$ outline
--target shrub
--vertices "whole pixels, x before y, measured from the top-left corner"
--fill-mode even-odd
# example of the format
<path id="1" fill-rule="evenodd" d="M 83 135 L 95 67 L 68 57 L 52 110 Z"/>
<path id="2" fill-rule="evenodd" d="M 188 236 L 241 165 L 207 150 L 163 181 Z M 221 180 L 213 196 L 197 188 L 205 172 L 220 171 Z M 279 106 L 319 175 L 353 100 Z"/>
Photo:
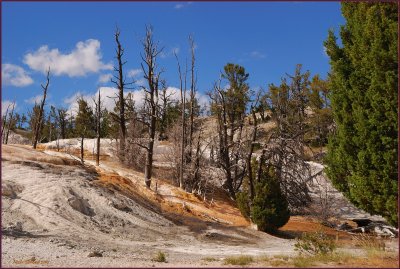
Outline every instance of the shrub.
<path id="1" fill-rule="evenodd" d="M 153 259 L 153 261 L 160 262 L 167 262 L 166 259 L 166 254 L 160 251 L 158 251 Z"/>
<path id="2" fill-rule="evenodd" d="M 287 223 L 290 216 L 290 212 L 288 208 L 288 203 L 280 188 L 280 185 L 275 175 L 274 167 L 267 167 L 266 169 L 262 169 L 261 173 L 260 180 L 255 186 L 255 196 L 253 200 L 253 205 L 251 209 L 251 218 L 254 223 L 257 224 L 259 230 L 267 232 L 275 232 L 277 228 L 281 227 Z"/>
<path id="3" fill-rule="evenodd" d="M 295 246 L 295 250 L 300 252 L 300 254 L 319 255 L 321 254 L 324 255 L 332 253 L 336 248 L 335 241 L 331 238 L 330 238 L 325 234 L 321 232 L 316 232 L 312 233 L 304 233 L 301 238 L 296 240 Z"/>
<path id="4" fill-rule="evenodd" d="M 367 250 L 375 250 L 384 251 L 386 247 L 384 241 L 373 236 L 368 235 L 364 234 L 359 234 L 361 235 L 353 236 L 352 239 L 354 240 L 355 244 L 355 246 L 361 247 Z"/>
<path id="5" fill-rule="evenodd" d="M 203 260 L 207 262 L 210 262 L 217 261 L 219 260 L 213 257 L 206 257 L 201 260 Z"/>
<path id="6" fill-rule="evenodd" d="M 244 192 L 241 192 L 236 195 L 236 199 L 237 205 L 242 215 L 243 216 L 247 219 L 251 218 L 250 217 L 250 209 L 248 193 L 247 191 L 242 191 Z"/>
<path id="7" fill-rule="evenodd" d="M 253 262 L 253 258 L 251 256 L 243 255 L 242 256 L 234 257 L 230 257 L 226 258 L 224 264 L 227 265 L 227 264 L 234 265 L 240 265 L 242 266 L 247 265 Z"/>

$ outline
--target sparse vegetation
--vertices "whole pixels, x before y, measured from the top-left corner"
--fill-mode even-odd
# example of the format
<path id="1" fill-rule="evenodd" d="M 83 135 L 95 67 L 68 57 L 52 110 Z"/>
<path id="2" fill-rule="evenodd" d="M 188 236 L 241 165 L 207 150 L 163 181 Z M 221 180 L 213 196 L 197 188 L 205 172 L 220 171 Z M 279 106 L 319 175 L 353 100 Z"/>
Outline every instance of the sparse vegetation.
<path id="1" fill-rule="evenodd" d="M 299 255 L 294 257 L 291 261 L 291 262 L 295 267 L 299 267 L 303 268 L 306 267 L 317 266 L 323 264 L 333 263 L 337 265 L 344 264 L 345 264 L 349 261 L 354 258 L 352 255 L 346 253 L 340 252 L 331 252 L 333 253 L 320 254 L 309 256 Z"/>
<path id="2" fill-rule="evenodd" d="M 312 233 L 304 233 L 301 238 L 298 238 L 295 244 L 295 250 L 301 254 L 310 255 L 324 255 L 332 253 L 336 248 L 336 244 L 334 240 L 322 232 L 316 232 Z"/>
<path id="3" fill-rule="evenodd" d="M 355 246 L 360 247 L 366 250 L 372 250 L 372 251 L 376 250 L 380 251 L 384 251 L 386 246 L 385 247 L 385 242 L 381 239 L 374 236 L 369 235 L 365 234 L 358 234 L 360 235 L 353 236 L 353 241 L 355 242 Z"/>
<path id="4" fill-rule="evenodd" d="M 158 251 L 154 256 L 152 260 L 153 261 L 157 262 L 161 262 L 165 263 L 167 262 L 166 255 L 164 252 L 160 251 Z"/>
<path id="5" fill-rule="evenodd" d="M 206 257 L 201 259 L 204 261 L 209 262 L 219 261 L 217 260 L 219 259 L 212 257 Z"/>
<path id="6" fill-rule="evenodd" d="M 240 255 L 242 256 L 237 256 L 229 257 L 225 258 L 224 263 L 226 265 L 237 265 L 244 266 L 249 264 L 253 262 L 254 260 L 252 256 L 244 255 Z"/>

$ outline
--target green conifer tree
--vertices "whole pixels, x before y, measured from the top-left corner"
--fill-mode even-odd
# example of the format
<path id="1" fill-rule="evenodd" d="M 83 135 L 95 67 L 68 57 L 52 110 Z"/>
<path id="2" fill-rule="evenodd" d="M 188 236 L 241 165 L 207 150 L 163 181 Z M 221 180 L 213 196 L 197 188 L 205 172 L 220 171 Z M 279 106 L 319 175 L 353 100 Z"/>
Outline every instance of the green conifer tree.
<path id="1" fill-rule="evenodd" d="M 288 208 L 288 203 L 280 188 L 279 180 L 277 178 L 273 166 L 269 166 L 265 167 L 264 164 L 260 171 L 259 181 L 255 184 L 255 196 L 252 203 L 251 212 L 251 218 L 254 223 L 257 224 L 259 230 L 267 232 L 273 232 L 287 223 L 290 217 L 290 212 Z"/>
<path id="2" fill-rule="evenodd" d="M 329 141 L 329 150 L 327 158 L 328 167 L 327 171 L 328 175 L 335 185 L 356 205 L 370 213 L 382 215 L 393 225 L 397 225 L 398 175 L 397 169 L 398 163 L 397 157 L 398 151 L 397 131 L 398 113 L 397 105 L 398 99 L 397 93 L 398 85 L 398 8 L 396 3 L 371 3 L 343 2 L 342 7 L 342 13 L 347 22 L 341 29 L 340 34 L 342 45 L 338 45 L 334 33 L 330 30 L 328 38 L 324 44 L 331 61 L 331 101 L 336 127 L 336 131 Z"/>

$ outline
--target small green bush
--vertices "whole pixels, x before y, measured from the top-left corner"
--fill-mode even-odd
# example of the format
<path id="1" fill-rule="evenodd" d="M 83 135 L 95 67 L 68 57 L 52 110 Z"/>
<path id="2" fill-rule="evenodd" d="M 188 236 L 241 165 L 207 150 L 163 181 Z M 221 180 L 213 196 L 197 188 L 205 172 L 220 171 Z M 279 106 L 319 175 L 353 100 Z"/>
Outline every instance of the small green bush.
<path id="1" fill-rule="evenodd" d="M 330 238 L 325 234 L 321 232 L 316 232 L 312 233 L 304 233 L 302 237 L 297 239 L 295 246 L 295 250 L 301 254 L 316 255 L 324 255 L 332 253 L 336 248 L 336 244 L 334 239 Z"/>
<path id="2" fill-rule="evenodd" d="M 244 266 L 249 264 L 253 262 L 253 257 L 245 255 L 241 255 L 243 256 L 231 257 L 226 258 L 224 264 L 226 265 L 230 264 L 231 265 L 239 265 Z"/>
<path id="3" fill-rule="evenodd" d="M 259 230 L 266 232 L 275 232 L 280 227 L 281 227 L 287 223 L 290 217 L 290 212 L 288 208 L 288 203 L 280 188 L 280 184 L 276 177 L 273 167 L 267 167 L 262 169 L 260 182 L 255 185 L 255 195 L 251 210 L 251 218 L 254 223 L 257 224 Z"/>
<path id="4" fill-rule="evenodd" d="M 158 251 L 155 255 L 153 259 L 151 260 L 158 262 L 167 262 L 166 259 L 166 254 L 160 251 Z"/>
<path id="5" fill-rule="evenodd" d="M 236 195 L 236 199 L 237 205 L 243 217 L 244 217 L 247 219 L 251 218 L 250 217 L 250 209 L 248 192 L 246 191 L 242 191 Z"/>

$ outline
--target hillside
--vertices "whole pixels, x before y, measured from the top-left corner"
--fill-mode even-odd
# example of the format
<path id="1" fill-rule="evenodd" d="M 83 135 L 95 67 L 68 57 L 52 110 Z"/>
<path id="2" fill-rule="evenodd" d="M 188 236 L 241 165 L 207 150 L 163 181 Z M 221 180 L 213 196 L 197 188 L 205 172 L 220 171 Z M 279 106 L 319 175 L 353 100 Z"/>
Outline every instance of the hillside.
<path id="1" fill-rule="evenodd" d="M 152 265 L 151 257 L 158 249 L 169 253 L 169 261 L 187 265 L 204 257 L 217 254 L 221 257 L 230 255 L 259 253 L 266 254 L 284 251 L 290 253 L 292 249 L 292 242 L 246 228 L 248 222 L 241 217 L 239 211 L 230 203 L 222 199 L 209 205 L 166 184 L 159 180 L 158 193 L 145 189 L 138 174 L 105 161 L 98 170 L 90 165 L 84 167 L 64 154 L 53 152 L 36 152 L 27 147 L 12 145 L 4 145 L 2 150 L 3 234 L 10 235 L 3 242 L 3 266 L 11 266 L 14 259 L 28 259 L 33 256 L 41 260 L 51 261 L 50 266 L 91 266 Z M 91 259 L 86 256 L 93 250 L 104 251 L 102 260 Z"/>
<path id="2" fill-rule="evenodd" d="M 110 157 L 112 141 L 102 141 L 106 144 L 100 167 L 95 167 L 90 155 L 91 140 L 86 141 L 87 157 L 84 166 L 74 157 L 72 141 L 61 141 L 63 146 L 58 153 L 51 144 L 40 145 L 41 151 L 32 150 L 29 146 L 17 145 L 2 145 L 2 232 L 4 236 L 2 242 L 3 266 L 27 266 L 32 265 L 73 267 L 166 266 L 151 260 L 158 250 L 168 255 L 168 266 L 222 266 L 224 258 L 240 255 L 250 255 L 256 257 L 283 255 L 291 256 L 295 255 L 293 238 L 305 231 L 323 230 L 338 237 L 343 242 L 351 241 L 351 236 L 344 232 L 338 232 L 328 227 L 324 227 L 316 221 L 302 217 L 293 217 L 282 229 L 278 237 L 251 229 L 249 222 L 243 218 L 233 202 L 221 191 L 216 190 L 213 200 L 204 201 L 192 194 L 185 193 L 161 178 L 156 179 L 157 188 L 147 189 L 143 182 L 143 175 L 120 165 Z M 101 252 L 101 258 L 87 257 Z M 389 245 L 394 245 L 396 241 L 390 240 Z"/>

